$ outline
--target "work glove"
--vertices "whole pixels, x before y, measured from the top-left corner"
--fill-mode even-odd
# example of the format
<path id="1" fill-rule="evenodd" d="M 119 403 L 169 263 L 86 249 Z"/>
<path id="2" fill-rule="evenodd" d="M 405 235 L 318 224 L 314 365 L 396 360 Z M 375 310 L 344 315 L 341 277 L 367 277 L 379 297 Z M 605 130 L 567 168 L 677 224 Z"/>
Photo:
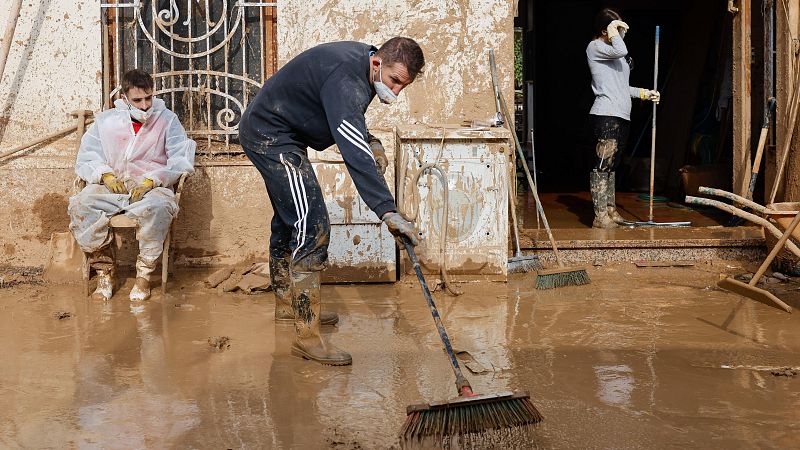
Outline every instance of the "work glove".
<path id="1" fill-rule="evenodd" d="M 101 180 L 104 185 L 114 194 L 126 194 L 127 190 L 123 182 L 119 181 L 114 174 L 109 172 L 102 175 Z"/>
<path id="2" fill-rule="evenodd" d="M 145 178 L 143 182 L 131 190 L 130 197 L 130 203 L 134 203 L 142 199 L 145 194 L 151 190 L 152 190 L 155 185 L 154 181 L 149 178 Z"/>
<path id="3" fill-rule="evenodd" d="M 658 91 L 654 90 L 640 89 L 640 98 L 643 100 L 648 100 L 653 102 L 657 104 L 660 102 L 660 94 Z"/>
<path id="4" fill-rule="evenodd" d="M 613 20 L 607 27 L 607 33 L 609 40 L 615 37 L 620 37 L 620 28 L 622 28 L 626 33 L 630 27 L 626 23 L 620 20 Z"/>
<path id="5" fill-rule="evenodd" d="M 381 141 L 376 138 L 371 137 L 369 144 L 371 150 L 374 156 L 378 172 L 382 175 L 385 175 L 385 172 L 388 166 L 388 159 Z"/>
<path id="6" fill-rule="evenodd" d="M 389 212 L 384 215 L 382 219 L 387 226 L 389 231 L 394 235 L 401 244 L 403 245 L 402 238 L 406 238 L 414 246 L 418 245 L 419 241 L 417 231 L 413 225 L 402 217 L 398 212 Z"/>

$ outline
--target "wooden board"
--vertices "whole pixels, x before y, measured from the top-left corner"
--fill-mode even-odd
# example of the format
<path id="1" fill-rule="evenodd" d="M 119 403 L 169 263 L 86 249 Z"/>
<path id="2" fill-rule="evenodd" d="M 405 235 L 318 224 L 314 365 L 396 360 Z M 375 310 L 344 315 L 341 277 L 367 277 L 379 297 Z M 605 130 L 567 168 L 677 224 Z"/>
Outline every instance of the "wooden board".
<path id="1" fill-rule="evenodd" d="M 635 264 L 636 266 L 641 268 L 654 267 L 687 267 L 694 266 L 696 262 L 688 261 L 643 261 L 636 261 Z"/>
<path id="2" fill-rule="evenodd" d="M 792 314 L 792 308 L 771 293 L 767 291 L 728 277 L 719 281 L 717 284 L 720 288 L 743 296 L 770 306 L 778 308 Z"/>

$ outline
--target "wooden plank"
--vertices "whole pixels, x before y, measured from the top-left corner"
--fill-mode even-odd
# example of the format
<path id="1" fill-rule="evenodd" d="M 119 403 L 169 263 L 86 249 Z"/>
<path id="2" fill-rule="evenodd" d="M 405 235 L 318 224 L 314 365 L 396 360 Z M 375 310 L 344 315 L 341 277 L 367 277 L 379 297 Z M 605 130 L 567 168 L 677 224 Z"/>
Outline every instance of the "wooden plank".
<path id="1" fill-rule="evenodd" d="M 776 42 L 777 57 L 776 66 L 776 97 L 778 101 L 778 112 L 776 116 L 776 151 L 772 151 L 770 157 L 773 164 L 766 180 L 766 186 L 768 193 L 773 186 L 775 174 L 775 168 L 779 162 L 780 155 L 777 155 L 786 143 L 787 132 L 790 126 L 797 127 L 797 122 L 789 124 L 789 101 L 796 87 L 792 85 L 796 75 L 798 58 L 797 54 L 798 43 L 791 40 L 800 37 L 800 0 L 786 0 L 781 2 L 776 2 L 776 23 L 777 27 Z M 800 133 L 795 127 L 788 153 L 789 157 L 783 175 L 783 181 L 779 187 L 776 200 L 790 201 L 800 199 L 800 137 Z"/>
<path id="2" fill-rule="evenodd" d="M 738 0 L 738 11 L 733 18 L 732 60 L 733 110 L 733 192 L 744 197 L 746 189 L 747 175 L 751 170 L 751 158 L 750 154 L 752 130 L 751 93 L 751 28 L 751 0 Z"/>
<path id="3" fill-rule="evenodd" d="M 792 308 L 774 295 L 766 290 L 755 287 L 732 278 L 726 277 L 721 280 L 717 283 L 720 288 L 743 296 L 767 305 L 781 309 L 792 314 Z"/>
<path id="4" fill-rule="evenodd" d="M 696 262 L 688 261 L 646 261 L 642 260 L 640 261 L 636 261 L 635 264 L 637 267 L 644 268 L 673 267 L 687 267 L 694 266 Z"/>

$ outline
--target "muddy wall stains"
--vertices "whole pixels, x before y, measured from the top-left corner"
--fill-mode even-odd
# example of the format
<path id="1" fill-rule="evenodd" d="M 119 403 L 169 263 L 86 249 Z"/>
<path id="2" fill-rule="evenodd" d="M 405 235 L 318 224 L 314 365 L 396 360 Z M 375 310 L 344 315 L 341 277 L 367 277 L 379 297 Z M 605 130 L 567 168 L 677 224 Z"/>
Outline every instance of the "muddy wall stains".
<path id="1" fill-rule="evenodd" d="M 413 38 L 421 45 L 426 57 L 424 72 L 404 91 L 394 105 L 382 105 L 375 101 L 367 115 L 368 125 L 391 126 L 410 123 L 459 123 L 465 119 L 489 119 L 495 112 L 488 60 L 488 49 L 495 48 L 501 85 L 507 104 L 513 104 L 513 2 L 506 0 L 323 0 L 311 9 L 305 1 L 289 0 L 282 2 L 278 18 L 279 64 L 283 64 L 302 51 L 319 43 L 342 40 L 354 40 L 379 45 L 394 36 L 401 35 Z"/>
<path id="2" fill-rule="evenodd" d="M 25 2 L 22 6 L 0 87 L 0 147 L 5 148 L 28 141 L 74 124 L 69 112 L 78 109 L 100 109 L 102 86 L 96 75 L 101 66 L 100 2 L 96 0 L 42 0 L 37 2 Z M 0 28 L 4 30 L 10 8 L 0 8 Z"/>
<path id="3" fill-rule="evenodd" d="M 32 208 L 32 212 L 38 219 L 40 223 L 40 231 L 36 237 L 41 242 L 47 242 L 53 233 L 68 231 L 70 221 L 67 213 L 68 199 L 66 196 L 53 193 L 47 193 L 35 201 Z"/>

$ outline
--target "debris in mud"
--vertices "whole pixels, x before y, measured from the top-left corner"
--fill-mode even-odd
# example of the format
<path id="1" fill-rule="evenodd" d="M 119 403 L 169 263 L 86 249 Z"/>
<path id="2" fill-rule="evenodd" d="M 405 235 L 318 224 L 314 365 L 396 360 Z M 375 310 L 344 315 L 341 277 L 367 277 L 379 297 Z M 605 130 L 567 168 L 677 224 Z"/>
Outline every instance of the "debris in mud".
<path id="1" fill-rule="evenodd" d="M 269 291 L 271 287 L 268 264 L 263 262 L 257 263 L 248 262 L 223 268 L 210 275 L 205 282 L 205 285 L 210 288 L 218 288 L 225 292 L 241 291 L 246 294 L 250 294 Z"/>
<path id="2" fill-rule="evenodd" d="M 60 320 L 67 319 L 72 317 L 72 313 L 67 311 L 58 311 L 53 313 L 53 317 L 58 320 Z"/>
<path id="3" fill-rule="evenodd" d="M 40 285 L 44 284 L 42 277 L 42 269 L 40 268 L 18 267 L 11 266 L 0 269 L 0 289 L 5 288 L 10 288 L 16 286 L 25 284 Z"/>
<path id="4" fill-rule="evenodd" d="M 184 303 L 177 303 L 173 304 L 174 308 L 182 310 L 186 310 L 190 311 L 196 309 L 195 305 Z"/>
<path id="5" fill-rule="evenodd" d="M 341 449 L 354 450 L 360 450 L 364 448 L 356 440 L 348 439 L 343 436 L 339 435 L 338 431 L 334 428 L 332 436 L 326 436 L 326 443 L 329 448 Z"/>
<path id="6" fill-rule="evenodd" d="M 772 277 L 776 278 L 782 281 L 789 281 L 789 277 L 779 272 L 773 272 Z"/>
<path id="7" fill-rule="evenodd" d="M 212 351 L 223 351 L 231 347 L 230 342 L 231 339 L 227 336 L 213 336 L 208 338 L 207 342 L 212 349 Z"/>
<path id="8" fill-rule="evenodd" d="M 785 367 L 780 369 L 771 371 L 771 374 L 774 376 L 795 377 L 798 373 L 798 372 L 789 367 Z"/>

